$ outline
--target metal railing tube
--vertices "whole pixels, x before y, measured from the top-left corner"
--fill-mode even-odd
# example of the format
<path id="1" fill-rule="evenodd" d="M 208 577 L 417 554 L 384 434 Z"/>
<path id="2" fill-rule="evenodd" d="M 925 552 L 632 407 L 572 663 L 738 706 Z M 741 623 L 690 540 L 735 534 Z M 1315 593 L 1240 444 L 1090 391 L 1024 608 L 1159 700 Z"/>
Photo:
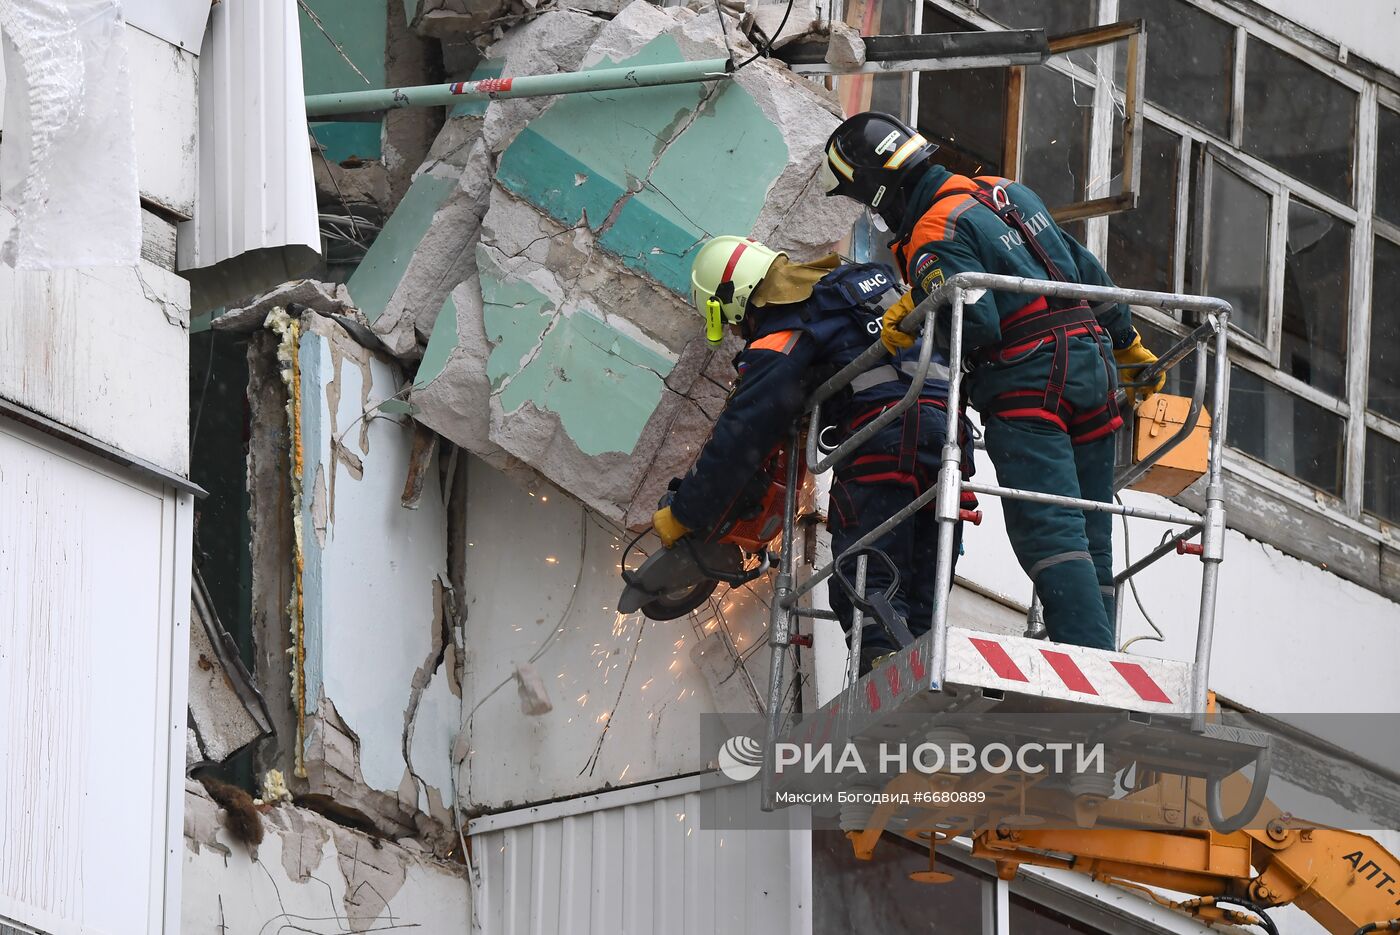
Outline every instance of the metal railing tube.
<path id="1" fill-rule="evenodd" d="M 1112 579 L 1116 585 L 1126 581 L 1164 556 L 1174 551 L 1178 543 L 1188 540 L 1198 533 L 1202 528 L 1201 523 L 1195 523 L 1180 533 L 1169 538 L 1146 555 L 1131 564 Z"/>
<path id="2" fill-rule="evenodd" d="M 988 484 L 964 482 L 960 488 L 975 493 L 1004 498 L 1069 507 L 1089 512 L 1102 512 L 1162 522 L 1191 524 L 1199 522 L 1195 517 L 1178 513 L 1169 513 L 1110 502 L 1096 501 Z"/>
<path id="3" fill-rule="evenodd" d="M 1216 334 L 1216 375 L 1210 438 L 1209 465 L 1201 560 L 1204 564 L 1201 585 L 1200 608 L 1192 682 L 1192 700 L 1195 717 L 1193 726 L 1198 730 L 1204 730 L 1204 719 L 1207 703 L 1219 568 L 1223 555 L 1225 532 L 1225 514 L 1223 473 L 1224 439 L 1228 409 L 1229 385 L 1229 362 L 1227 354 L 1229 303 L 1220 314 Z"/>
<path id="4" fill-rule="evenodd" d="M 781 555 L 771 603 L 769 628 L 770 672 L 761 802 L 763 811 L 772 811 L 776 805 L 774 785 L 776 743 L 782 727 L 783 687 L 788 646 L 792 601 L 787 600 L 794 583 L 797 490 L 800 464 L 798 455 L 799 429 L 795 424 L 789 438 Z"/>
<path id="5" fill-rule="evenodd" d="M 859 605 L 852 601 L 852 624 L 848 654 L 847 679 L 843 689 L 854 686 L 859 677 L 859 662 L 863 633 L 864 615 Z M 864 553 L 857 555 L 855 585 L 857 593 L 864 597 L 866 585 L 868 555 Z"/>
<path id="6" fill-rule="evenodd" d="M 840 443 L 823 458 L 815 462 L 808 461 L 808 469 L 815 474 L 823 473 L 862 445 L 912 406 L 917 404 L 925 384 L 933 350 L 932 317 L 927 315 L 924 320 L 919 356 L 908 390 L 901 399 Z M 813 453 L 810 443 L 808 453 Z"/>
<path id="7" fill-rule="evenodd" d="M 933 617 L 931 624 L 931 659 L 932 687 L 942 688 L 946 681 L 948 614 L 952 582 L 953 553 L 956 525 L 960 517 L 961 469 L 962 458 L 959 444 L 958 417 L 960 409 L 963 371 L 961 365 L 965 292 L 959 284 L 952 287 L 949 360 L 950 364 L 946 410 L 948 414 L 948 427 L 942 452 L 942 461 L 936 486 L 938 535 Z"/>

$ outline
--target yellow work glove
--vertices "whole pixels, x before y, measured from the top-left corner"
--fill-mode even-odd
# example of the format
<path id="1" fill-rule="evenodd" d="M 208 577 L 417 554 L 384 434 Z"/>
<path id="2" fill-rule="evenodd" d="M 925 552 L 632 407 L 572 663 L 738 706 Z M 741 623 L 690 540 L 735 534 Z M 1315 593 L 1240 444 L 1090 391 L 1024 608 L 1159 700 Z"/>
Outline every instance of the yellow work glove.
<path id="1" fill-rule="evenodd" d="M 689 528 L 685 526 L 674 517 L 671 508 L 667 506 L 655 512 L 653 516 L 653 527 L 665 547 L 669 548 L 678 540 L 690 532 Z"/>
<path id="2" fill-rule="evenodd" d="M 892 356 L 901 350 L 912 347 L 916 338 L 899 330 L 899 325 L 915 307 L 913 292 L 908 292 L 901 297 L 898 302 L 889 308 L 882 317 L 881 342 Z"/>
<path id="3" fill-rule="evenodd" d="M 1141 336 L 1136 336 L 1132 344 L 1125 348 L 1113 350 L 1114 356 L 1124 377 L 1128 379 L 1135 379 L 1137 374 L 1142 368 L 1155 362 L 1158 358 L 1142 344 Z M 1162 391 L 1167 376 L 1162 372 L 1152 386 L 1134 387 L 1128 388 L 1129 397 L 1135 405 L 1153 393 Z"/>

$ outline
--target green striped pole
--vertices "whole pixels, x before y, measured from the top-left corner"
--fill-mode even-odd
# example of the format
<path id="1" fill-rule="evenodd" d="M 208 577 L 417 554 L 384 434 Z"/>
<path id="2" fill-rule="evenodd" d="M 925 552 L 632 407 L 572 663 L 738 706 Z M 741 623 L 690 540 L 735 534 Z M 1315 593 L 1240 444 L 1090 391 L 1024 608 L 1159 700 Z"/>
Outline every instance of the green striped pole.
<path id="1" fill-rule="evenodd" d="M 414 106 L 447 106 L 464 100 L 518 98 L 701 82 L 728 78 L 733 64 L 728 58 L 699 61 L 598 69 L 549 75 L 490 78 L 474 81 L 422 86 L 309 95 L 305 99 L 307 116 L 313 118 L 350 113 L 362 113 Z"/>

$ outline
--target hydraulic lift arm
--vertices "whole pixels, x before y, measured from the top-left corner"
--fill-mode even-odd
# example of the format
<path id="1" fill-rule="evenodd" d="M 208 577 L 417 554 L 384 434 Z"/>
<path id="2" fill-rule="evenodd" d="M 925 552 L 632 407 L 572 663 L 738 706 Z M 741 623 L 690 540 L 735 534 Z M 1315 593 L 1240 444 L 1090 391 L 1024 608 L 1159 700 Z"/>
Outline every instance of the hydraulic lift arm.
<path id="1" fill-rule="evenodd" d="M 1269 932 L 1274 928 L 1260 910 L 1290 904 L 1305 911 L 1332 935 L 1359 935 L 1374 931 L 1400 931 L 1400 861 L 1374 839 L 1361 833 L 1308 825 L 1266 802 L 1252 828 L 1224 834 L 1211 830 L 1204 809 L 1204 783 L 1167 775 L 1131 796 L 1102 803 L 1098 825 L 1131 818 L 1136 824 L 1160 824 L 1160 829 L 1140 830 L 1106 827 L 1058 829 L 1002 828 L 980 832 L 973 838 L 973 855 L 995 861 L 1000 877 L 1010 880 L 1021 863 L 1083 872 L 1095 879 L 1147 892 L 1155 900 L 1207 922 L 1262 925 Z M 1247 781 L 1238 775 L 1225 782 L 1224 797 L 1237 800 L 1247 794 Z M 1194 898 L 1174 902 L 1147 887 L 1189 894 Z"/>

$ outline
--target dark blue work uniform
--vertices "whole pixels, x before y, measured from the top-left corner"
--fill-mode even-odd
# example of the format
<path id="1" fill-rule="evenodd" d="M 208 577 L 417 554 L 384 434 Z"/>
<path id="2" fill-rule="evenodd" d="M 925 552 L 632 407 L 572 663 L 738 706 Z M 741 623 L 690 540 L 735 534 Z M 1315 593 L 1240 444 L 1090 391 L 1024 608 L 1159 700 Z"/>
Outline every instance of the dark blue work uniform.
<path id="1" fill-rule="evenodd" d="M 785 440 L 814 388 L 876 341 L 882 312 L 898 298 L 896 274 L 880 263 L 841 265 L 822 278 L 804 302 L 749 308 L 754 333 L 735 361 L 738 379 L 712 433 L 670 504 L 674 517 L 692 531 L 715 528 L 774 448 Z M 838 555 L 936 481 L 946 429 L 947 360 L 935 352 L 920 404 L 878 433 L 837 469 L 831 492 L 828 523 L 834 555 Z M 872 544 L 891 557 L 901 576 L 901 587 L 890 602 L 916 636 L 930 629 L 933 609 L 937 526 L 931 504 Z M 839 395 L 823 407 L 823 421 L 836 427 L 843 438 L 905 395 L 920 352 L 917 345 L 858 377 L 847 394 Z M 891 579 L 881 562 L 870 561 L 867 572 L 867 593 L 884 592 Z M 868 649 L 896 649 L 883 627 L 866 625 L 861 640 Z M 852 617 L 852 603 L 833 581 L 830 602 L 848 631 Z M 854 561 L 841 566 L 854 581 Z"/>
<path id="2" fill-rule="evenodd" d="M 1111 350 L 1129 346 L 1137 337 L 1127 305 L 1111 303 L 1091 308 L 1084 303 L 1002 292 L 987 292 L 965 307 L 964 345 L 976 366 L 968 379 L 972 405 L 982 414 L 988 451 L 1003 486 L 1103 501 L 1111 501 L 1114 458 L 1113 432 L 1123 424 L 1112 397 L 1118 383 Z M 1092 254 L 1057 227 L 1040 198 L 1028 187 L 996 177 L 966 178 L 931 165 L 911 194 L 909 220 L 892 245 L 918 300 L 957 272 L 974 271 L 1111 286 L 1109 277 Z M 1047 628 L 1052 640 L 1097 648 L 1114 648 L 1111 514 L 1007 498 L 1003 505 L 1008 538 L 1043 603 Z M 1024 229 L 1007 219 L 1013 208 Z"/>

